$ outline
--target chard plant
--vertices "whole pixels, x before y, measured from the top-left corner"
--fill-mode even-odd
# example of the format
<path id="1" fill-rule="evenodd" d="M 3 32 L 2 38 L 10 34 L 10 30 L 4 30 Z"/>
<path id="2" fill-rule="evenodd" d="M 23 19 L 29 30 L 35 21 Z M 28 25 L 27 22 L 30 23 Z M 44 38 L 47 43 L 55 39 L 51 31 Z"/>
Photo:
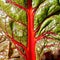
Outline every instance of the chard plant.
<path id="1" fill-rule="evenodd" d="M 1 45 L 0 49 L 0 53 L 1 51 L 0 56 L 2 56 L 3 56 L 4 57 L 0 57 L 0 60 L 5 60 L 3 59 L 8 60 L 60 60 L 60 0 L 0 0 L 0 47 Z M 2 52 L 6 52 L 6 54 L 3 54 L 1 55 L 1 53 L 4 53 Z"/>

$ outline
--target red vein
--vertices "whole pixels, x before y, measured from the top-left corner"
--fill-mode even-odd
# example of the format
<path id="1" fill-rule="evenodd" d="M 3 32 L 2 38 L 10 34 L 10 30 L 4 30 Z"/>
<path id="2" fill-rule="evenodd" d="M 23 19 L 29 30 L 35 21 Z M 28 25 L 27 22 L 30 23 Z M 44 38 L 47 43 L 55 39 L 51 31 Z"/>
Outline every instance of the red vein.
<path id="1" fill-rule="evenodd" d="M 39 30 L 42 24 L 42 22 L 35 30 L 35 36 L 36 34 Z"/>
<path id="2" fill-rule="evenodd" d="M 27 9 L 24 7 L 14 2 L 11 1 L 13 0 L 7 0 L 7 2 L 16 6 L 19 8 L 20 8 L 27 12 Z"/>
<path id="3" fill-rule="evenodd" d="M 54 38 L 49 37 L 45 36 L 46 39 L 54 40 Z"/>
<path id="4" fill-rule="evenodd" d="M 52 32 L 49 31 L 45 33 L 46 34 L 44 35 L 49 34 L 58 35 L 53 32 Z"/>
<path id="5" fill-rule="evenodd" d="M 56 45 L 60 45 L 60 44 L 52 44 L 51 45 L 47 45 L 44 47 L 50 48 L 48 47 L 52 47 Z"/>
<path id="6" fill-rule="evenodd" d="M 41 35 L 36 38 L 37 41 L 43 39 L 44 38 L 49 38 L 45 36 L 47 35 L 46 34 L 58 35 L 53 32 L 47 31 L 49 32 L 45 32 L 41 34 Z M 51 39 L 52 39 L 52 38 L 51 37 Z"/>
<path id="7" fill-rule="evenodd" d="M 40 24 L 36 29 L 35 32 L 35 36 L 36 34 L 40 28 Z"/>
<path id="8" fill-rule="evenodd" d="M 7 37 L 11 39 L 12 42 L 16 45 L 21 46 L 26 52 L 26 48 L 22 43 L 18 42 L 12 37 L 7 33 L 5 33 Z"/>
<path id="9" fill-rule="evenodd" d="M 43 35 L 41 35 L 36 38 L 36 42 L 46 37 Z"/>
<path id="10" fill-rule="evenodd" d="M 19 48 L 18 46 L 21 46 L 25 51 L 26 53 L 27 51 L 27 50 L 25 46 L 21 43 L 18 42 L 12 37 L 7 33 L 5 33 L 7 37 L 11 39 L 11 40 L 14 44 L 18 50 L 21 55 L 26 59 L 26 57 Z"/>
<path id="11" fill-rule="evenodd" d="M 20 51 L 19 52 L 26 60 L 26 55 L 24 54 L 23 53 L 16 44 L 16 48 Z"/>

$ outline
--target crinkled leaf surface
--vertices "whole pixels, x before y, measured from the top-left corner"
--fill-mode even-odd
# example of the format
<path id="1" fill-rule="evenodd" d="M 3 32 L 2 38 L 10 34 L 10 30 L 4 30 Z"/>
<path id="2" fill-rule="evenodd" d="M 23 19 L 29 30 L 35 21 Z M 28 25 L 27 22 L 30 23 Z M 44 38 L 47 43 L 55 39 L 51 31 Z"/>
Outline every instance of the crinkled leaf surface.
<path id="1" fill-rule="evenodd" d="M 46 17 L 47 17 L 60 10 L 60 5 L 58 0 L 47 0 L 45 1 L 41 4 L 40 5 L 36 12 L 35 17 L 34 23 L 35 27 L 34 26 L 35 30 L 38 26 L 38 25 L 42 23 Z"/>
<path id="2" fill-rule="evenodd" d="M 35 16 L 34 16 L 34 30 L 37 30 L 38 29 L 38 31 L 36 32 L 36 37 L 40 36 L 41 35 L 45 32 L 48 32 L 49 31 L 49 32 L 54 32 L 56 35 L 52 35 L 52 34 L 46 34 L 47 37 L 49 38 L 43 38 L 43 40 L 42 41 L 38 41 L 36 45 L 36 51 L 37 51 L 37 59 L 36 60 L 41 60 L 42 59 L 42 60 L 45 60 L 46 59 L 46 56 L 45 55 L 43 56 L 44 53 L 46 53 L 47 51 L 52 51 L 52 54 L 53 54 L 53 52 L 55 52 L 58 51 L 60 47 L 60 1 L 59 0 L 45 0 L 45 1 L 42 0 L 42 1 L 39 0 L 39 1 L 35 2 L 36 0 L 33 1 L 34 4 L 33 4 L 33 7 L 36 7 L 37 6 L 37 9 L 35 13 Z M 49 45 L 48 47 L 45 46 Z M 53 46 L 50 46 L 50 45 L 53 45 Z M 50 58 L 51 60 L 52 58 Z M 39 1 L 41 1 L 39 2 Z M 54 38 L 52 39 L 52 38 Z M 44 41 L 46 41 L 44 42 Z M 58 44 L 56 45 L 56 44 Z M 56 50 L 56 49 L 58 49 Z M 38 3 L 37 3 L 38 2 Z M 40 5 L 39 5 L 40 4 Z M 50 38 L 51 38 L 51 39 Z M 54 53 L 55 54 L 55 53 Z M 43 56 L 43 57 L 42 56 Z M 48 59 L 49 60 L 49 59 Z"/>
<path id="3" fill-rule="evenodd" d="M 35 37 L 36 38 L 43 34 L 45 32 L 49 32 L 47 31 L 55 33 L 53 34 L 46 34 L 46 37 L 48 38 L 44 38 L 38 41 L 37 42 L 35 47 L 36 51 L 36 60 L 42 60 L 40 59 L 45 60 L 42 58 L 46 58 L 44 54 L 45 53 L 50 51 L 54 54 L 53 55 L 57 52 L 56 51 L 60 50 L 60 0 L 32 0 L 31 4 L 32 4 L 33 9 L 35 9 L 34 22 L 33 21 L 34 25 L 34 30 L 37 30 Z M 5 0 L 0 0 L 0 32 L 3 34 L 0 34 L 0 39 L 1 37 L 0 42 L 0 47 L 1 45 L 0 49 L 1 47 L 0 51 L 1 53 L 6 52 L 6 57 L 4 53 L 4 55 L 0 55 L 1 56 L 5 57 L 4 58 L 0 58 L 2 60 L 5 58 L 5 60 L 9 60 L 7 59 L 13 60 L 17 60 L 21 59 L 19 60 L 24 60 L 19 54 L 13 43 L 11 43 L 9 39 L 5 36 L 4 32 L 8 32 L 9 35 L 14 37 L 15 40 L 21 43 L 25 46 L 27 46 L 28 34 L 27 25 L 28 27 L 28 21 L 27 12 L 16 6 L 12 4 L 6 2 L 8 1 Z M 27 2 L 27 0 L 11 0 L 14 2 L 26 8 L 28 7 Z M 24 52 L 23 48 L 22 51 Z M 7 49 L 7 53 L 6 51 Z M 9 54 L 10 52 L 10 56 Z"/>

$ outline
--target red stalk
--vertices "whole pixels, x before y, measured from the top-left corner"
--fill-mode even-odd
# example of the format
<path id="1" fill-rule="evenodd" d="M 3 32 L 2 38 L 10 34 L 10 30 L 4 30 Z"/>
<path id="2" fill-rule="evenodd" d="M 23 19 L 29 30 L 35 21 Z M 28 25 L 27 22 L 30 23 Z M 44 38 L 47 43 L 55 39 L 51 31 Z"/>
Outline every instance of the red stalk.
<path id="1" fill-rule="evenodd" d="M 28 18 L 28 48 L 29 52 L 28 59 L 26 60 L 36 60 L 35 49 L 35 43 L 34 30 L 34 14 L 31 2 L 31 0 L 28 0 L 28 14 L 27 12 Z"/>
<path id="2" fill-rule="evenodd" d="M 34 20 L 34 17 L 33 19 L 34 14 L 32 10 L 32 9 L 31 7 L 28 11 L 28 46 L 30 54 L 29 53 L 30 57 L 29 59 L 32 60 L 36 60 L 35 53 L 35 45 L 34 32 L 34 22 L 33 24 Z"/>

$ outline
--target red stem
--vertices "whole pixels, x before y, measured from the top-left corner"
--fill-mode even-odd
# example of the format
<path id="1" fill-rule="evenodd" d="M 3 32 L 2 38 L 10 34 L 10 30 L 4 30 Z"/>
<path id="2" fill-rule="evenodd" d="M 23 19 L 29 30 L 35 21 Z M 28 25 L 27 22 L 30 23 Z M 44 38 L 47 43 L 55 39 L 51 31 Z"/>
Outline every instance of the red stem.
<path id="1" fill-rule="evenodd" d="M 28 51 L 29 51 L 28 55 L 29 53 L 28 58 L 27 60 L 36 60 L 35 47 L 35 43 L 34 30 L 34 12 L 32 11 L 34 11 L 32 7 L 31 0 L 28 0 L 28 10 L 27 14 L 28 18 Z"/>

